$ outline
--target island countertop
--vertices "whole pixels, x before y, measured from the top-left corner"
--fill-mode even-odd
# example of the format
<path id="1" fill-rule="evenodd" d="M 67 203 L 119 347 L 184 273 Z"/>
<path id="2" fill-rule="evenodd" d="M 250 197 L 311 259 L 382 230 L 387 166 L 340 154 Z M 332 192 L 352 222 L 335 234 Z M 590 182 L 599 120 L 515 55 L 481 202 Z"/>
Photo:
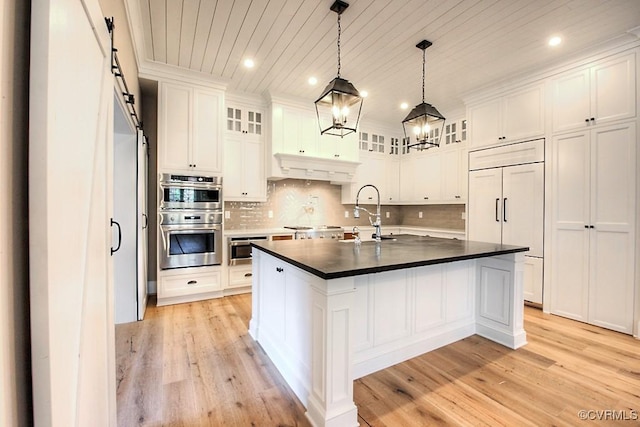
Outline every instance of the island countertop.
<path id="1" fill-rule="evenodd" d="M 359 247 L 352 242 L 342 242 L 326 239 L 259 242 L 251 242 L 252 246 L 319 277 L 326 280 L 423 266 L 528 251 L 527 247 L 461 240 L 407 235 L 394 235 L 395 240 L 384 240 L 379 243 L 372 241 L 362 242 Z"/>

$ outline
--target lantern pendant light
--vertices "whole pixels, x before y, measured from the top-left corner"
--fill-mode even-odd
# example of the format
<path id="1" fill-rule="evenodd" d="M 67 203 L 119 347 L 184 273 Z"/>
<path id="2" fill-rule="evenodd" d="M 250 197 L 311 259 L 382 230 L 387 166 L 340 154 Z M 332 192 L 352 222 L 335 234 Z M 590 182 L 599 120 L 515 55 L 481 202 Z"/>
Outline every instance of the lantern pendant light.
<path id="1" fill-rule="evenodd" d="M 409 141 L 408 147 L 418 147 L 418 149 L 423 149 L 435 146 L 439 146 L 439 141 L 443 131 L 445 121 L 445 117 L 433 106 L 425 101 L 425 50 L 433 44 L 427 40 L 423 40 L 415 46 L 423 51 L 422 93 L 422 103 L 413 108 L 403 121 L 403 125 L 405 136 Z"/>
<path id="2" fill-rule="evenodd" d="M 341 15 L 350 4 L 340 0 L 336 0 L 333 4 L 330 9 L 338 14 L 338 36 L 337 41 L 338 63 L 337 76 L 327 85 L 322 94 L 315 102 L 316 109 L 321 135 L 325 134 L 343 137 L 348 134 L 356 132 L 362 107 L 362 98 L 356 88 L 347 80 L 340 77 L 341 64 L 340 59 Z M 353 113 L 357 111 L 357 116 Z"/>

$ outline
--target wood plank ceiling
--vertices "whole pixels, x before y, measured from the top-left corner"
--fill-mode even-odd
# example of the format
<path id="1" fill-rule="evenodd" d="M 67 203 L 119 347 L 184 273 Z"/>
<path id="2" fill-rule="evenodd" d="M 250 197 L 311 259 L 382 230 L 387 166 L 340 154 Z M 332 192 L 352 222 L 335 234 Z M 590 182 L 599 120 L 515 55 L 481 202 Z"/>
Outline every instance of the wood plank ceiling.
<path id="1" fill-rule="evenodd" d="M 342 15 L 341 76 L 369 94 L 363 105 L 363 118 L 400 123 L 407 113 L 399 108 L 400 102 L 407 102 L 410 108 L 421 102 L 422 54 L 414 45 L 424 38 L 434 43 L 426 52 L 426 99 L 446 115 L 462 111 L 464 95 L 507 78 L 538 70 L 617 39 L 633 40 L 640 24 L 640 0 L 349 0 L 350 6 Z M 142 31 L 143 46 L 137 46 L 139 60 L 168 64 L 209 74 L 228 83 L 228 91 L 256 94 L 270 93 L 308 99 L 311 106 L 325 85 L 337 74 L 337 15 L 328 9 L 334 0 L 127 0 L 129 7 L 138 7 L 142 23 L 132 23 L 132 31 Z M 547 46 L 547 39 L 554 34 L 562 35 L 563 43 L 554 49 Z M 248 57 L 255 59 L 255 67 L 247 70 L 241 63 Z M 316 77 L 319 83 L 312 87 L 308 82 L 310 76 Z"/>

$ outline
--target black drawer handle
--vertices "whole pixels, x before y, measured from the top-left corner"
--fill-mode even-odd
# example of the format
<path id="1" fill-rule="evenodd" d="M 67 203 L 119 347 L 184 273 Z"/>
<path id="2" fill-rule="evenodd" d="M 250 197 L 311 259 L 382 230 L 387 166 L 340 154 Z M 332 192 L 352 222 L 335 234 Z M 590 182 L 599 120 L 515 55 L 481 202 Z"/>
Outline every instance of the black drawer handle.
<path id="1" fill-rule="evenodd" d="M 193 285 L 197 284 L 197 280 L 191 280 L 186 283 L 189 285 Z"/>
<path id="2" fill-rule="evenodd" d="M 243 276 L 246 277 L 252 277 L 252 273 L 247 273 Z"/>

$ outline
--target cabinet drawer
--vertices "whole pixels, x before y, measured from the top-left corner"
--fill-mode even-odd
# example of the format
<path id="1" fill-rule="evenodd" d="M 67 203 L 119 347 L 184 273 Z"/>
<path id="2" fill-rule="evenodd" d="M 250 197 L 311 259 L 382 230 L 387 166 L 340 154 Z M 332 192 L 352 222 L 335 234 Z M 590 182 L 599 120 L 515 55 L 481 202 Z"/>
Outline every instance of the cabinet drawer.
<path id="1" fill-rule="evenodd" d="M 229 268 L 229 280 L 228 287 L 248 286 L 252 284 L 252 270 L 251 266 L 242 266 L 244 267 Z"/>
<path id="2" fill-rule="evenodd" d="M 159 297 L 163 298 L 187 295 L 209 292 L 219 290 L 221 285 L 220 276 L 220 272 L 214 272 L 203 274 L 188 274 L 165 277 L 160 278 Z"/>

